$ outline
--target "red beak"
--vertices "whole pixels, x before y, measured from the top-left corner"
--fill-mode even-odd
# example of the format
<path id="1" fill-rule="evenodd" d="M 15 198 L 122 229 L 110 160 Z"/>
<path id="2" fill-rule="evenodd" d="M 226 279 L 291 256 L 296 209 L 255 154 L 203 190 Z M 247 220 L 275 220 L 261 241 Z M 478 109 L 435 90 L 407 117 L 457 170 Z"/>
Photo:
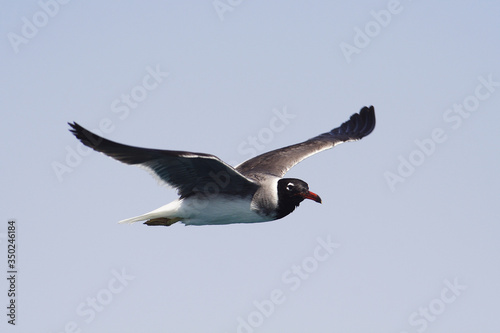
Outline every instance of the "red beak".
<path id="1" fill-rule="evenodd" d="M 322 201 L 320 197 L 316 194 L 310 191 L 309 191 L 306 193 L 301 195 L 306 199 L 314 200 L 315 202 L 322 203 Z"/>

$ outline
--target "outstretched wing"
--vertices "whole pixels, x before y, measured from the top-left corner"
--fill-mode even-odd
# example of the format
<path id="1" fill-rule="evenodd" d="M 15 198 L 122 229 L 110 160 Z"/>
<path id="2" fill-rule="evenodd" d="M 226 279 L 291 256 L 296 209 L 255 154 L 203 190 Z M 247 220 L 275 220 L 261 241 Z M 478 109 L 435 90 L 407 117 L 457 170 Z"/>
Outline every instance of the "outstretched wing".
<path id="1" fill-rule="evenodd" d="M 362 108 L 360 112 L 352 115 L 349 120 L 345 122 L 339 127 L 310 139 L 301 143 L 274 150 L 260 155 L 246 161 L 237 166 L 236 170 L 243 174 L 247 175 L 255 173 L 268 173 L 278 177 L 283 177 L 289 169 L 301 161 L 310 156 L 344 142 L 359 140 L 372 132 L 376 124 L 374 108 L 371 106 Z"/>
<path id="2" fill-rule="evenodd" d="M 97 151 L 105 154 L 123 163 L 143 167 L 160 181 L 177 189 L 181 198 L 200 193 L 209 196 L 223 193 L 239 195 L 247 190 L 257 189 L 257 185 L 214 155 L 181 151 L 151 149 L 129 146 L 114 142 L 101 137 L 87 130 L 76 123 L 68 123 L 71 127 L 70 131 L 85 145 Z"/>

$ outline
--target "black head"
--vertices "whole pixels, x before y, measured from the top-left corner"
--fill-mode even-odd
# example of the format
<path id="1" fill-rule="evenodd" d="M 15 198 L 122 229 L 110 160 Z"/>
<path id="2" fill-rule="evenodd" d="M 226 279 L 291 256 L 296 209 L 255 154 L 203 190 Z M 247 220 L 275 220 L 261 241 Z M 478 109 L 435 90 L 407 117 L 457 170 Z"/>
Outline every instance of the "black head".
<path id="1" fill-rule="evenodd" d="M 278 181 L 278 214 L 277 218 L 281 218 L 289 214 L 305 199 L 310 199 L 315 201 L 321 204 L 321 198 L 316 194 L 310 191 L 307 183 L 299 179 L 291 178 L 283 178 Z"/>

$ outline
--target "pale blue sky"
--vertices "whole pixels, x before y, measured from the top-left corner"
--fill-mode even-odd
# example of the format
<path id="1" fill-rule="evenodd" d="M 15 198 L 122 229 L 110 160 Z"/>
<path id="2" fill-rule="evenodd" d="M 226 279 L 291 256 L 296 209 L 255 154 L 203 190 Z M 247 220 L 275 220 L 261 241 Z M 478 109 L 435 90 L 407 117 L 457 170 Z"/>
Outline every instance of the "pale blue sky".
<path id="1" fill-rule="evenodd" d="M 1 17 L 1 83 L 2 120 L 0 124 L 2 159 L 0 227 L 0 267 L 6 272 L 6 221 L 14 217 L 18 224 L 18 325 L 10 326 L 2 313 L 1 332 L 311 332 L 496 332 L 500 324 L 498 319 L 500 232 L 499 196 L 500 48 L 498 41 L 500 3 L 496 1 L 361 1 L 353 2 L 255 1 L 180 1 L 122 2 L 42 0 L 3 3 Z M 91 129 L 102 129 L 106 138 L 138 146 L 212 153 L 233 164 L 249 158 L 251 150 L 266 151 L 301 141 L 336 127 L 364 105 L 375 105 L 378 126 L 370 136 L 312 157 L 293 168 L 287 176 L 301 178 L 324 200 L 322 205 L 306 201 L 294 213 L 282 220 L 261 224 L 191 227 L 176 225 L 169 228 L 119 225 L 115 222 L 150 211 L 176 198 L 175 190 L 160 187 L 146 172 L 81 148 L 68 130 L 67 121 L 76 121 Z M 7 303 L 7 281 L 2 279 L 0 290 L 3 312 Z"/>

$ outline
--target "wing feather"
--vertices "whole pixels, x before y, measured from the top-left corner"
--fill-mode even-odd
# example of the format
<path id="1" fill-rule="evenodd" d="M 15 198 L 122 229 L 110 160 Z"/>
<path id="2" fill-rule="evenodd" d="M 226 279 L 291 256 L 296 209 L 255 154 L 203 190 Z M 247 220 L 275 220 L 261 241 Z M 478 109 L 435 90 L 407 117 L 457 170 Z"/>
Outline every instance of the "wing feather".
<path id="1" fill-rule="evenodd" d="M 308 157 L 324 150 L 332 148 L 340 143 L 358 140 L 366 136 L 372 132 L 376 124 L 374 106 L 362 108 L 359 113 L 353 114 L 350 119 L 337 128 L 300 143 L 271 151 L 260 155 L 246 161 L 236 167 L 236 170 L 246 175 L 250 175 L 256 173 L 268 173 L 278 177 L 282 177 L 295 165 Z"/>
<path id="2" fill-rule="evenodd" d="M 219 193 L 235 194 L 239 195 L 247 190 L 256 189 L 257 185 L 232 167 L 215 156 L 210 154 L 181 151 L 152 149 L 129 146 L 105 139 L 87 130 L 76 123 L 68 123 L 71 127 L 70 131 L 85 145 L 97 151 L 105 154 L 123 163 L 140 166 L 148 171 L 160 181 L 177 189 L 181 198 L 200 193 L 207 195 L 213 195 Z"/>

